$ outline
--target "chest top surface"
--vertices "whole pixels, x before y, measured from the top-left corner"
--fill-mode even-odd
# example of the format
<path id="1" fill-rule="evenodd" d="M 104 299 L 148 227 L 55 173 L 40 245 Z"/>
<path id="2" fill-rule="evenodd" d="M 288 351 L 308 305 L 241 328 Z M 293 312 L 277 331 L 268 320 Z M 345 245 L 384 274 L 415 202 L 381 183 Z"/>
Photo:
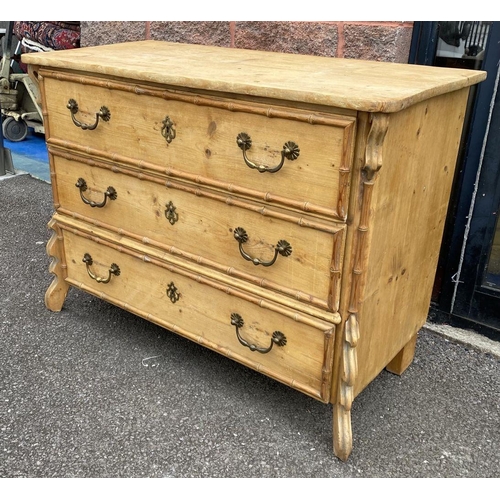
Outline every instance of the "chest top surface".
<path id="1" fill-rule="evenodd" d="M 109 77 L 213 91 L 246 95 L 264 98 L 276 98 L 306 103 L 339 107 L 360 111 L 375 112 L 397 112 L 423 100 L 478 83 L 486 78 L 486 73 L 481 71 L 335 58 L 186 44 L 146 40 L 68 50 L 22 55 L 23 62 L 34 65 L 97 74 Z"/>

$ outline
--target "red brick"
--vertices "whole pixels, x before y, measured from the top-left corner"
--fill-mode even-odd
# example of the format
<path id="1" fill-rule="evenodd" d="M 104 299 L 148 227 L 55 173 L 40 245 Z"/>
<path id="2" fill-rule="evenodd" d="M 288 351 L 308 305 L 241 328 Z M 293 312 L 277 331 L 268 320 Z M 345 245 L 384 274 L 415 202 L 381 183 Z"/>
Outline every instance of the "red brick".
<path id="1" fill-rule="evenodd" d="M 218 22 L 214 21 L 198 22 L 156 22 L 151 22 L 151 38 L 155 40 L 161 40 L 182 43 L 188 43 L 204 45 L 221 46 L 225 46 L 229 47 L 231 44 L 230 27 L 230 23 L 222 21 Z"/>
<path id="2" fill-rule="evenodd" d="M 81 24 L 81 47 L 110 44 L 129 41 L 145 40 L 146 36 L 146 23 L 142 21 L 133 22 L 113 21 L 83 21 Z"/>
<path id="3" fill-rule="evenodd" d="M 344 54 L 344 58 L 362 59 L 406 63 L 408 62 L 408 58 L 412 34 L 412 27 L 407 25 L 395 26 L 382 24 L 378 26 L 361 24 L 350 24 L 346 23 L 344 26 L 344 37 L 345 41 Z"/>
<path id="4" fill-rule="evenodd" d="M 237 22 L 235 29 L 235 47 L 240 48 L 253 49 L 277 52 L 296 53 L 329 56 L 335 56 L 338 42 L 338 32 L 336 23 L 320 22 Z"/>

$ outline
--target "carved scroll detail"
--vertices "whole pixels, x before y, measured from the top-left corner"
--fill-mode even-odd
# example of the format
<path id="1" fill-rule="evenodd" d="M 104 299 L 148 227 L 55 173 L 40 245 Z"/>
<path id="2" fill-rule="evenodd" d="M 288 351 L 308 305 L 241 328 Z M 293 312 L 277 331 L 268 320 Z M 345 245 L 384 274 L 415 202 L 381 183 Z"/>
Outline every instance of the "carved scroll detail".
<path id="1" fill-rule="evenodd" d="M 67 268 L 64 257 L 63 240 L 62 231 L 54 220 L 51 220 L 47 226 L 54 231 L 46 246 L 47 255 L 52 258 L 49 268 L 49 273 L 56 275 L 48 288 L 45 295 L 45 304 L 48 309 L 57 312 L 61 310 L 69 288 L 69 286 L 65 279 L 67 275 Z"/>
<path id="2" fill-rule="evenodd" d="M 371 118 L 371 127 L 367 137 L 365 153 L 365 164 L 362 170 L 361 183 L 361 202 L 359 208 L 359 220 L 353 242 L 353 253 L 351 257 L 351 264 L 352 274 L 350 295 L 347 310 L 348 316 L 344 326 L 344 336 L 341 354 L 337 402 L 334 409 L 334 447 L 336 455 L 342 460 L 346 460 L 352 449 L 351 409 L 354 398 L 354 388 L 358 372 L 358 366 L 356 348 L 360 335 L 359 320 L 358 316 L 360 303 L 362 298 L 366 272 L 370 235 L 370 225 L 371 203 L 376 175 L 383 163 L 382 159 L 383 143 L 388 129 L 389 117 L 383 114 L 373 114 Z"/>
<path id="3" fill-rule="evenodd" d="M 359 337 L 359 326 L 356 314 L 351 314 L 348 318 L 345 325 L 345 336 L 342 355 L 342 365 L 341 378 L 342 382 L 340 390 L 339 399 L 340 404 L 347 410 L 351 409 L 354 398 L 353 390 L 358 371 L 358 366 L 356 352 L 356 348 Z"/>
<path id="4" fill-rule="evenodd" d="M 367 141 L 364 171 L 366 176 L 367 180 L 372 180 L 375 175 L 380 169 L 382 166 L 382 149 L 385 136 L 387 132 L 389 121 L 388 115 L 384 114 L 374 114 L 372 117 L 372 121 L 370 130 Z"/>

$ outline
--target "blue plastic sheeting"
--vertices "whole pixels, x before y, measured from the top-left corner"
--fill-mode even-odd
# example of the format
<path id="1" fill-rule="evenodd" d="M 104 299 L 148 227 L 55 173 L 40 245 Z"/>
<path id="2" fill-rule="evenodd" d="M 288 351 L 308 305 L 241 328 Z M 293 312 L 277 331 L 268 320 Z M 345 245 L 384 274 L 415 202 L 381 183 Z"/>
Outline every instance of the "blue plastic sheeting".
<path id="1" fill-rule="evenodd" d="M 30 129 L 27 136 L 23 141 L 15 142 L 10 141 L 4 137 L 4 147 L 10 149 L 12 153 L 28 157 L 33 160 L 44 162 L 48 164 L 48 154 L 45 141 L 45 135 L 35 133 Z"/>
<path id="2" fill-rule="evenodd" d="M 44 135 L 35 133 L 31 128 L 27 136 L 23 141 L 15 142 L 10 141 L 4 138 L 4 148 L 10 149 L 14 168 L 16 172 L 26 172 L 34 177 L 50 183 L 50 175 L 48 154 Z"/>

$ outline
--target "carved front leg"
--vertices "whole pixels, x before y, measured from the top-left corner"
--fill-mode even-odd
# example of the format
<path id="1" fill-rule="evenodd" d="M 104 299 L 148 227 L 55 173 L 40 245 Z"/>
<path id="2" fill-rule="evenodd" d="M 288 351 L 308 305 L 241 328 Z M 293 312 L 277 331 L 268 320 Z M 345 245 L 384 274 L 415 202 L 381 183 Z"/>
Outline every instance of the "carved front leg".
<path id="1" fill-rule="evenodd" d="M 359 328 L 357 318 L 355 314 L 351 314 L 345 324 L 345 333 L 342 351 L 342 355 L 338 397 L 334 409 L 333 419 L 334 423 L 333 436 L 334 451 L 337 457 L 344 461 L 346 461 L 352 450 L 352 438 L 351 413 L 352 403 L 354 399 L 354 384 L 357 376 L 358 368 L 357 362 L 356 347 L 359 337 Z"/>
<path id="2" fill-rule="evenodd" d="M 48 288 L 45 295 L 45 305 L 49 310 L 57 312 L 61 310 L 65 299 L 68 292 L 69 286 L 65 280 L 67 274 L 67 270 L 65 262 L 63 247 L 63 237 L 60 229 L 54 220 L 51 220 L 47 226 L 54 231 L 47 244 L 47 255 L 52 258 L 49 268 L 49 272 L 55 276 L 52 282 Z"/>

